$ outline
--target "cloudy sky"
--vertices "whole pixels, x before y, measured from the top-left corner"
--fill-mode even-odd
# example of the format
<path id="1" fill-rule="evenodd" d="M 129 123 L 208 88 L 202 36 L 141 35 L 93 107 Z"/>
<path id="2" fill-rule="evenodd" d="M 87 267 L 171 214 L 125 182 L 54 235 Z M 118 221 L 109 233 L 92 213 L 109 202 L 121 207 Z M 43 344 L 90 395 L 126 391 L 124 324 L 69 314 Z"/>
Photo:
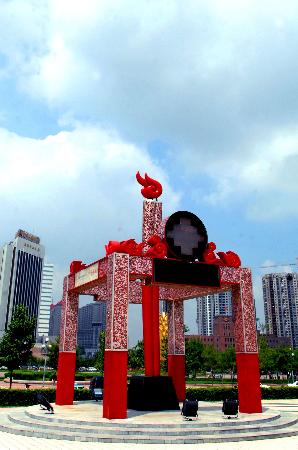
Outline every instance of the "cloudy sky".
<path id="1" fill-rule="evenodd" d="M 56 265 L 54 302 L 60 300 L 62 279 L 71 260 L 80 259 L 87 263 L 102 257 L 107 241 L 134 238 L 140 242 L 142 199 L 134 176 L 138 169 L 161 181 L 164 187 L 163 202 L 165 216 L 179 209 L 192 211 L 205 223 L 210 240 L 216 242 L 218 250 L 234 250 L 240 255 L 243 265 L 253 267 L 257 316 L 263 317 L 260 276 L 269 271 L 296 270 L 297 245 L 298 101 L 298 7 L 296 1 L 176 0 L 155 1 L 129 0 L 0 0 L 0 245 L 12 239 L 17 229 L 22 228 L 39 235 L 46 248 L 47 259 Z M 187 319 L 192 328 L 195 310 L 187 312 Z M 265 269 L 259 267 L 278 264 L 282 266 Z"/>

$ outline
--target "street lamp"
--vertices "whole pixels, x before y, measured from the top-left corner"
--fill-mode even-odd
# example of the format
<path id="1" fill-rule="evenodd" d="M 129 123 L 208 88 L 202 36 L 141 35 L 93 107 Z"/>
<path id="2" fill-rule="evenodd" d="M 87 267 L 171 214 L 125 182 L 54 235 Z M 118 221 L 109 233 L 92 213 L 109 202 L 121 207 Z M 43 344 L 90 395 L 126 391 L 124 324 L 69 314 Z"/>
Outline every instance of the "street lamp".
<path id="1" fill-rule="evenodd" d="M 49 338 L 45 338 L 45 343 L 43 344 L 42 345 L 43 352 L 42 352 L 44 356 L 44 361 L 43 376 L 43 380 L 42 384 L 44 388 L 45 381 L 45 377 L 46 365 L 47 360 L 48 350 L 51 346 L 51 344 L 48 344 Z"/>
<path id="2" fill-rule="evenodd" d="M 294 363 L 293 365 L 294 361 L 294 357 L 295 355 L 292 351 L 291 356 L 292 356 L 291 363 L 291 370 L 292 368 L 291 373 L 292 382 L 293 384 L 295 380 L 294 379 L 294 373 L 293 369 Z M 291 350 L 293 350 L 292 348 Z"/>

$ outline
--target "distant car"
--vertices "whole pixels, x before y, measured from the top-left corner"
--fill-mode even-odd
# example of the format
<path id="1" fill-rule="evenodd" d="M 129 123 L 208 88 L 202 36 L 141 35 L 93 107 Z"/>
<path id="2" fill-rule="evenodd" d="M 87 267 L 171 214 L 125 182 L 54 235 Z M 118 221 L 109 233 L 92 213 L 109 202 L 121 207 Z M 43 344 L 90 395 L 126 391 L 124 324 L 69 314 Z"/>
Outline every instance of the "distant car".
<path id="1" fill-rule="evenodd" d="M 262 384 L 261 382 L 260 387 L 263 388 L 270 388 L 270 386 L 265 384 Z"/>
<path id="2" fill-rule="evenodd" d="M 88 367 L 87 370 L 89 372 L 95 372 L 98 370 L 94 367 Z"/>
<path id="3" fill-rule="evenodd" d="M 84 385 L 79 383 L 75 382 L 74 387 L 75 390 L 82 390 L 86 387 Z"/>
<path id="4" fill-rule="evenodd" d="M 296 382 L 290 383 L 286 386 L 291 387 L 298 387 L 298 381 L 294 381 Z"/>
<path id="5" fill-rule="evenodd" d="M 92 398 L 93 399 L 97 401 L 103 399 L 103 382 L 104 380 L 102 376 L 96 376 L 91 379 L 89 388 L 91 392 Z"/>
<path id="6" fill-rule="evenodd" d="M 1 365 L 0 370 L 7 370 L 7 367 L 6 366 L 2 366 Z"/>

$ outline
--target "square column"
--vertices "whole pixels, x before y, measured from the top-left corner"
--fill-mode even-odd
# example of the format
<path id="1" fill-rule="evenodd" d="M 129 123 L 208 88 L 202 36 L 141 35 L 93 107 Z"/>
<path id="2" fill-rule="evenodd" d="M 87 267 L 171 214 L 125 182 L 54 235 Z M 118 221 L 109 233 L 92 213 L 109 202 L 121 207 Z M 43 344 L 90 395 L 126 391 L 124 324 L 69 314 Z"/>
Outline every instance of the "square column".
<path id="1" fill-rule="evenodd" d="M 157 286 L 145 285 L 142 288 L 142 305 L 143 327 L 144 353 L 145 375 L 148 376 L 160 376 L 160 350 L 159 327 L 159 289 Z"/>
<path id="2" fill-rule="evenodd" d="M 68 275 L 64 280 L 62 306 L 62 310 L 60 332 L 60 343 L 58 363 L 56 399 L 56 404 L 61 405 L 69 405 L 73 404 L 76 361 L 77 331 L 77 322 L 78 312 L 79 296 L 78 294 L 70 293 L 69 290 L 74 286 L 74 275 Z"/>
<path id="3" fill-rule="evenodd" d="M 249 269 L 241 269 L 240 280 L 239 284 L 233 286 L 232 292 L 233 310 L 235 325 L 236 362 L 237 368 L 238 392 L 239 404 L 239 411 L 243 413 L 258 413 L 262 412 L 260 378 L 258 351 L 255 312 L 252 289 L 251 273 Z"/>
<path id="4" fill-rule="evenodd" d="M 186 395 L 185 372 L 185 348 L 184 325 L 184 310 L 183 301 L 169 301 L 168 304 L 168 375 L 172 377 L 173 382 L 178 400 L 183 401 Z"/>
<path id="5" fill-rule="evenodd" d="M 106 333 L 105 346 L 104 369 L 104 387 L 103 410 L 103 417 L 110 419 L 121 419 L 127 417 L 127 374 L 128 352 L 128 336 L 127 338 L 128 318 L 129 284 L 129 254 L 112 253 L 108 258 L 107 283 L 107 291 L 108 295 L 106 315 Z"/>

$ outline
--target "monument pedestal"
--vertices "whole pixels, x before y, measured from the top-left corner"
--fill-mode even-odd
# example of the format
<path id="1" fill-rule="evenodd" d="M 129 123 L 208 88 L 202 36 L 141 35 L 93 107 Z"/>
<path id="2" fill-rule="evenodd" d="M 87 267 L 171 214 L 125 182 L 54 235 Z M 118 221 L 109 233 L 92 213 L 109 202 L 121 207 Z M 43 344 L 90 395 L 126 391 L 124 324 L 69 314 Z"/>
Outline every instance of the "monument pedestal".
<path id="1" fill-rule="evenodd" d="M 171 377 L 165 376 L 134 376 L 131 377 L 128 389 L 128 408 L 143 411 L 180 410 L 178 401 Z"/>

